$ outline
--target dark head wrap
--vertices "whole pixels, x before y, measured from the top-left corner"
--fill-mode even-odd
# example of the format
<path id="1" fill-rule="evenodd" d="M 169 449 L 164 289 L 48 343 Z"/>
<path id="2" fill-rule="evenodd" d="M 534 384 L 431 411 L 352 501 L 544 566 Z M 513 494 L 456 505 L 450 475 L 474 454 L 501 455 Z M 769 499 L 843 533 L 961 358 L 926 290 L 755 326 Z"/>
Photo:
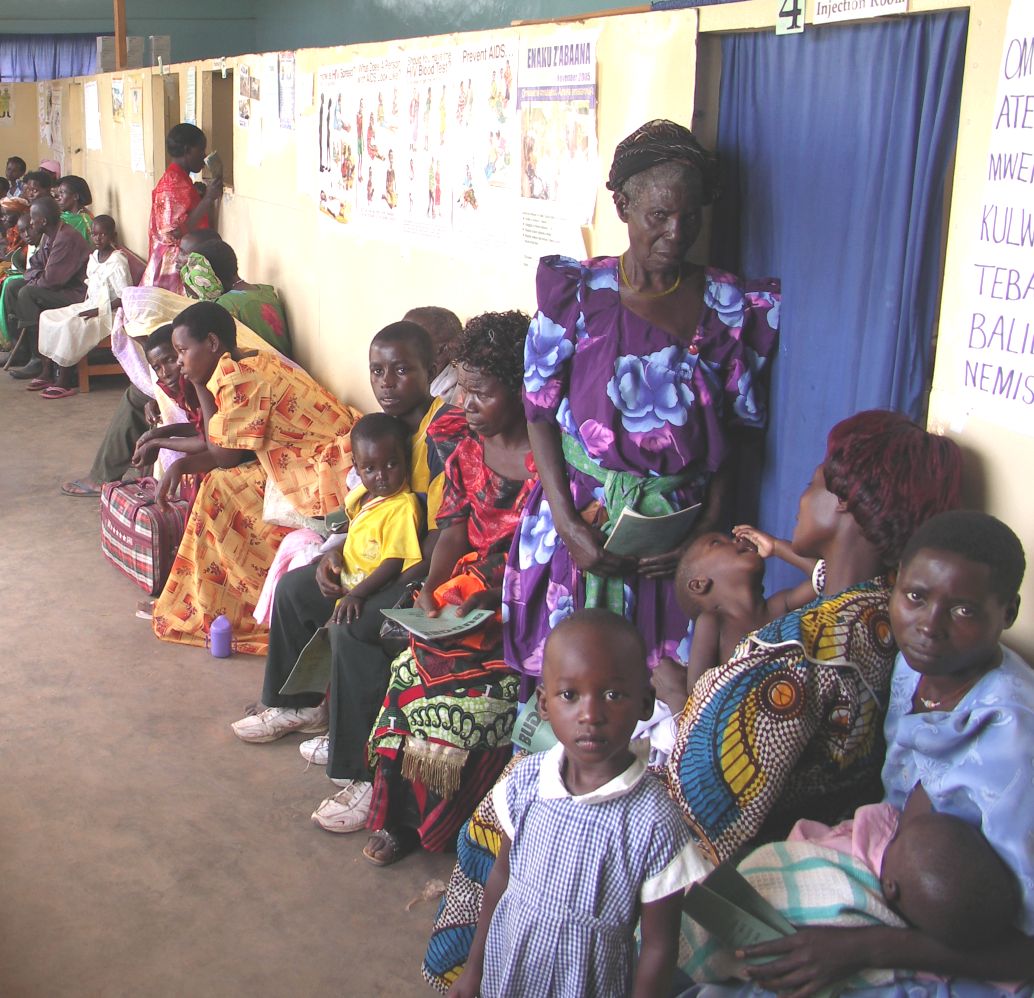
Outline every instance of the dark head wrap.
<path id="1" fill-rule="evenodd" d="M 701 146 L 690 130 L 670 120 L 656 119 L 642 125 L 617 145 L 606 187 L 615 193 L 620 192 L 628 179 L 654 166 L 669 162 L 684 163 L 698 170 L 702 180 L 704 205 L 718 197 L 717 158 Z"/>

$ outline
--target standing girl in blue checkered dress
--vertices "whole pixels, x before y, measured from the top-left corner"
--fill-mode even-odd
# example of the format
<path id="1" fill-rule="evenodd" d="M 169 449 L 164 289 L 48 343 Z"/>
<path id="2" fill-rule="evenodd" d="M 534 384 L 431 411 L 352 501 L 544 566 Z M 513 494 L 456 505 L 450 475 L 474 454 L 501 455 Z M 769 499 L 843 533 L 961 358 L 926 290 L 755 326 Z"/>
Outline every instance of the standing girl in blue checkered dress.
<path id="1" fill-rule="evenodd" d="M 637 721 L 651 717 L 653 704 L 643 640 L 630 622 L 606 610 L 583 610 L 561 621 L 546 643 L 539 708 L 560 741 L 554 749 L 525 758 L 493 790 L 493 803 L 503 830 L 498 856 L 488 881 L 467 968 L 450 990 L 450 998 L 520 996 L 527 998 L 580 995 L 646 998 L 668 992 L 676 960 L 682 896 L 686 886 L 706 875 L 712 866 L 696 849 L 680 812 L 628 744 Z M 633 929 L 641 921 L 641 949 L 636 957 Z"/>

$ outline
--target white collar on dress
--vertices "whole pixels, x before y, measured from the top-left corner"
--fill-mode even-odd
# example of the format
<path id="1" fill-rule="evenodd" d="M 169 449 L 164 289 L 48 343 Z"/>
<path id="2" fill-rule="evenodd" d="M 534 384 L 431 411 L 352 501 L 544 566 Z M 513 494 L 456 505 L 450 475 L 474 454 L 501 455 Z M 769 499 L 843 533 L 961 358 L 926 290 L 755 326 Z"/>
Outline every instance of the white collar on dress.
<path id="1" fill-rule="evenodd" d="M 558 743 L 545 753 L 540 766 L 539 787 L 539 794 L 542 799 L 559 799 L 568 798 L 579 804 L 595 804 L 623 796 L 635 788 L 645 775 L 647 768 L 646 760 L 637 754 L 627 769 L 610 781 L 597 789 L 582 795 L 573 795 L 564 784 L 561 774 L 561 768 L 564 755 L 564 746 Z"/>

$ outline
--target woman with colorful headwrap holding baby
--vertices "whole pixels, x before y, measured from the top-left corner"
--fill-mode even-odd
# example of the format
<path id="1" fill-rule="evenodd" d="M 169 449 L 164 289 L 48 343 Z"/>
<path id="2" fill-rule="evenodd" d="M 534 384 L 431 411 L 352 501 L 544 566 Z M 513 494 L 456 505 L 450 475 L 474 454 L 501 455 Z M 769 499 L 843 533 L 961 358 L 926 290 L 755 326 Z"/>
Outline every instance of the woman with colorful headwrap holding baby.
<path id="1" fill-rule="evenodd" d="M 732 458 L 742 428 L 761 429 L 766 419 L 761 377 L 777 345 L 780 295 L 776 280 L 746 282 L 730 274 L 689 262 L 687 254 L 701 232 L 703 207 L 717 196 L 716 161 L 685 127 L 665 119 L 647 122 L 618 144 L 608 180 L 618 215 L 628 228 L 629 247 L 623 254 L 581 261 L 556 256 L 541 259 L 537 280 L 538 306 L 525 347 L 524 402 L 541 486 L 530 496 L 508 563 L 504 597 L 510 615 L 505 631 L 507 661 L 531 675 L 540 674 L 544 641 L 556 622 L 582 606 L 606 607 L 633 620 L 646 641 L 651 668 L 661 657 L 673 655 L 686 634 L 687 620 L 673 599 L 672 578 L 682 546 L 648 557 L 622 557 L 605 549 L 604 543 L 624 507 L 652 517 L 703 504 L 696 528 L 704 532 L 727 520 Z"/>

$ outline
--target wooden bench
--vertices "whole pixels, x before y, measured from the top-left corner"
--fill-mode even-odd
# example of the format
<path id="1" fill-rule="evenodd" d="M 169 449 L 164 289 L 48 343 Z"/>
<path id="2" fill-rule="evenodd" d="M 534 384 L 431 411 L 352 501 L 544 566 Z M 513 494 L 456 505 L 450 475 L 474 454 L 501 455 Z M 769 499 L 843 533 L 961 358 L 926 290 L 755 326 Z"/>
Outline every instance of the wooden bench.
<path id="1" fill-rule="evenodd" d="M 102 339 L 93 350 L 81 359 L 77 365 L 78 389 L 81 394 L 89 393 L 90 378 L 105 375 L 125 375 L 121 366 L 115 359 L 100 361 L 90 362 L 90 353 L 97 351 L 110 351 L 111 347 L 110 335 Z M 135 285 L 138 286 L 146 267 L 146 261 L 123 247 L 122 252 L 127 256 L 130 272 Z"/>

